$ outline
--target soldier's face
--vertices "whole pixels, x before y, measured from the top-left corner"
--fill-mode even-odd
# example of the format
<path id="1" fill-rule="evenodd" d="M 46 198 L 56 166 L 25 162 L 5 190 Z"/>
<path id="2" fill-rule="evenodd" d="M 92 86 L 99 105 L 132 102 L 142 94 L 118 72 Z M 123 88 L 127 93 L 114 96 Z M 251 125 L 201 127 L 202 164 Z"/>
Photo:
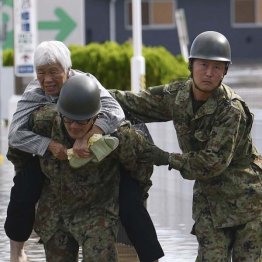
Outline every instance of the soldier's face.
<path id="1" fill-rule="evenodd" d="M 91 130 L 92 126 L 93 126 L 94 120 L 93 118 L 91 119 L 79 121 L 71 119 L 64 117 L 62 117 L 65 127 L 70 137 L 75 140 L 78 139 L 82 138 L 87 132 Z"/>
<path id="2" fill-rule="evenodd" d="M 40 84 L 46 95 L 54 96 L 58 96 L 62 87 L 64 83 L 68 78 L 68 72 L 65 72 L 59 63 L 52 63 L 54 64 L 50 64 L 39 66 L 38 66 L 36 70 L 37 78 Z"/>
<path id="3" fill-rule="evenodd" d="M 226 67 L 226 63 L 221 61 L 215 61 L 200 59 L 195 59 L 193 63 L 193 77 L 195 85 L 197 86 L 199 90 L 201 90 L 206 93 L 210 93 L 219 86 L 220 83 L 223 79 L 225 73 Z"/>

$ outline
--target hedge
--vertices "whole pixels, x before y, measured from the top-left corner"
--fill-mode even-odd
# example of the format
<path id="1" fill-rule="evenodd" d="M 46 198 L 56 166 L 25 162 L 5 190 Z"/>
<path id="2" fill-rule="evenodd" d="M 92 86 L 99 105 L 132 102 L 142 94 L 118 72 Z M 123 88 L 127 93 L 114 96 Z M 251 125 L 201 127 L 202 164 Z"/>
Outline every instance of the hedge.
<path id="1" fill-rule="evenodd" d="M 97 77 L 97 78 L 105 87 L 109 89 L 130 90 L 131 83 L 130 82 L 130 60 L 133 54 L 133 50 L 132 45 L 128 42 L 123 44 L 119 44 L 109 41 L 104 43 L 91 43 L 85 46 L 77 45 L 70 45 L 69 47 L 71 54 L 73 68 L 85 72 L 89 72 Z M 166 48 L 159 46 L 161 47 L 143 47 L 142 52 L 145 59 L 146 67 L 146 77 L 145 75 L 146 86 L 160 85 L 180 78 L 184 78 L 188 77 L 189 73 L 187 68 L 187 64 L 181 56 L 173 56 Z M 13 66 L 14 62 L 13 49 L 3 50 L 3 66 Z"/>
<path id="2" fill-rule="evenodd" d="M 106 88 L 124 90 L 130 90 L 131 83 L 130 82 L 130 60 L 133 54 L 133 49 L 131 44 L 127 42 L 121 45 L 114 42 L 106 42 L 102 44 L 96 43 L 92 43 L 85 46 L 81 46 L 73 45 L 68 47 L 71 50 L 73 67 L 85 72 L 89 72 L 95 75 Z M 142 52 L 145 59 L 146 67 L 146 86 L 150 86 L 162 84 L 181 78 L 188 77 L 189 71 L 188 73 L 187 64 L 181 56 L 175 56 L 163 47 L 143 47 Z"/>

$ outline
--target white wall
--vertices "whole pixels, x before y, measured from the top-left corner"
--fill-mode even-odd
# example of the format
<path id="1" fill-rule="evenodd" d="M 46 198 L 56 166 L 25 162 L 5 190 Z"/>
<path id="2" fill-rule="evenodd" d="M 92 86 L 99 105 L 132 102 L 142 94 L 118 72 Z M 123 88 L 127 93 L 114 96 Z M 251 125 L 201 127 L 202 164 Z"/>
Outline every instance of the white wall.
<path id="1" fill-rule="evenodd" d="M 13 67 L 2 67 L 0 70 L 0 106 L 1 104 L 0 111 L 0 119 L 3 120 L 8 120 L 9 118 L 9 101 L 14 94 L 15 93 L 14 80 L 14 71 Z"/>

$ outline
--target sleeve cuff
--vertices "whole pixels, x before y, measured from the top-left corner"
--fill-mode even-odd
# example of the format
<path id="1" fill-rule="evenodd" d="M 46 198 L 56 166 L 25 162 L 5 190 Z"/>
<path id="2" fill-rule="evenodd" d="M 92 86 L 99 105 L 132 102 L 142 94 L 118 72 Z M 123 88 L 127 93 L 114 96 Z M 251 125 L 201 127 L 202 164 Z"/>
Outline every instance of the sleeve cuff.
<path id="1" fill-rule="evenodd" d="M 175 153 L 170 153 L 169 156 L 168 160 L 169 164 L 169 170 L 173 169 L 180 170 L 181 170 L 184 164 L 184 160 L 181 154 Z"/>
<path id="2" fill-rule="evenodd" d="M 39 146 L 38 151 L 38 155 L 43 156 L 44 156 L 46 152 L 51 141 L 51 139 L 46 137 L 43 137 L 42 144 Z"/>
<path id="3" fill-rule="evenodd" d="M 110 130 L 110 128 L 106 123 L 104 120 L 98 118 L 97 120 L 96 118 L 95 125 L 97 126 L 103 130 L 104 134 L 109 134 Z"/>

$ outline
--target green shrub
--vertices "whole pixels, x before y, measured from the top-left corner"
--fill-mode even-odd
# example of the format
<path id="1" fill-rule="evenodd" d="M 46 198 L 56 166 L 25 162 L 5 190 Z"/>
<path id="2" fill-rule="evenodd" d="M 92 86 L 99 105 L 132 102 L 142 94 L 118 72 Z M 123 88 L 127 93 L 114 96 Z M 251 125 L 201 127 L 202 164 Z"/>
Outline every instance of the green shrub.
<path id="1" fill-rule="evenodd" d="M 3 65 L 4 66 L 13 66 L 14 64 L 14 54 L 13 49 L 4 49 L 2 55 L 3 63 L 2 61 Z"/>
<path id="2" fill-rule="evenodd" d="M 167 50 L 163 47 L 143 47 L 143 54 L 145 58 L 146 64 L 146 85 L 149 86 L 157 85 L 167 83 L 174 80 L 188 76 L 187 64 L 181 57 L 177 58 L 173 55 Z"/>
<path id="3" fill-rule="evenodd" d="M 85 72 L 89 72 L 95 76 L 105 87 L 109 89 L 130 90 L 131 86 L 131 81 L 130 79 L 131 75 L 130 62 L 133 55 L 133 49 L 131 44 L 127 42 L 120 45 L 115 42 L 108 41 L 102 44 L 98 43 L 91 43 L 85 46 L 77 45 L 70 45 L 69 47 L 71 54 L 73 68 Z M 144 46 L 142 50 L 145 61 L 145 66 L 146 72 L 145 79 L 147 87 L 157 85 L 164 84 L 177 79 L 188 77 L 189 71 L 188 73 L 187 64 L 181 56 L 173 56 L 168 50 L 163 47 L 146 47 Z M 14 62 L 14 55 L 12 49 L 7 49 L 3 51 L 3 66 L 13 66 Z"/>
<path id="4" fill-rule="evenodd" d="M 130 90 L 131 85 L 130 80 L 130 60 L 133 54 L 133 49 L 131 44 L 127 42 L 121 45 L 114 42 L 106 42 L 102 44 L 96 43 L 92 43 L 82 47 L 74 45 L 69 47 L 71 51 L 73 67 L 85 72 L 89 72 L 95 75 L 106 88 L 124 90 Z M 184 78 L 188 76 L 187 64 L 180 55 L 176 57 L 173 55 L 163 47 L 143 47 L 143 56 L 145 57 L 146 69 L 146 86 L 150 86 L 162 84 L 181 78 Z"/>
<path id="5" fill-rule="evenodd" d="M 114 89 L 118 89 L 125 90 L 130 89 L 130 66 L 131 48 L 129 51 L 129 47 L 125 45 L 120 46 L 114 42 L 105 42 L 104 44 L 92 43 L 82 47 L 82 48 L 70 47 L 73 67 L 85 72 L 89 72 L 97 77 L 102 84 L 107 88 Z"/>

